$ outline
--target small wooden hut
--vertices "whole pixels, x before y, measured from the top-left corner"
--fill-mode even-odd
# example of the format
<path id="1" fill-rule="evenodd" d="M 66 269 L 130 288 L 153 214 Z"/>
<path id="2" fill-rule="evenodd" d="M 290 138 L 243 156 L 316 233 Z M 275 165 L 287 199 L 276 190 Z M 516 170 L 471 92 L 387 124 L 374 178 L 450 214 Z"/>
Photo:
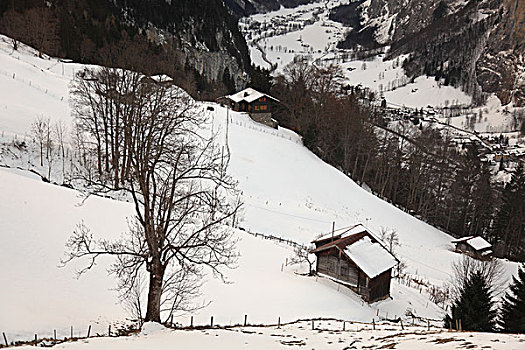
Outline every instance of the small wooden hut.
<path id="1" fill-rule="evenodd" d="M 373 302 L 390 297 L 390 283 L 392 275 L 392 270 L 399 262 L 383 245 L 378 238 L 362 225 L 359 224 L 338 234 L 328 234 L 313 241 L 316 247 L 310 252 L 317 256 L 316 270 L 318 274 L 329 278 L 348 287 L 360 295 L 366 302 Z"/>
<path id="2" fill-rule="evenodd" d="M 487 259 L 491 257 L 493 252 L 492 245 L 480 236 L 468 236 L 451 242 L 455 244 L 455 251 L 466 254 L 474 258 L 481 259 Z"/>
<path id="3" fill-rule="evenodd" d="M 276 128 L 278 123 L 272 119 L 272 108 L 274 103 L 279 102 L 277 99 L 269 95 L 258 91 L 252 88 L 247 88 L 239 92 L 220 98 L 219 102 L 227 103 L 232 110 L 240 112 L 247 112 L 253 120 L 271 127 Z"/>

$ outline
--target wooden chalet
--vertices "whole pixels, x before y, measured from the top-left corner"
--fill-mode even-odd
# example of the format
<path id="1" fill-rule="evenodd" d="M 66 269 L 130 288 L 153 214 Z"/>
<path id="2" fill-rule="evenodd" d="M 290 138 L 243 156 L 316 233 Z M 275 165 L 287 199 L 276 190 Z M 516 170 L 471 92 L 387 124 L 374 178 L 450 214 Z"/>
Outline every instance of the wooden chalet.
<path id="1" fill-rule="evenodd" d="M 277 99 L 267 94 L 262 93 L 252 88 L 247 88 L 232 95 L 224 96 L 221 100 L 228 104 L 232 110 L 240 112 L 247 112 L 253 120 L 271 127 L 276 128 L 277 126 L 277 122 L 271 118 L 273 104 L 279 102 Z"/>
<path id="2" fill-rule="evenodd" d="M 480 236 L 468 236 L 451 242 L 455 244 L 455 251 L 466 254 L 474 258 L 481 259 L 487 259 L 491 257 L 493 252 L 492 245 Z"/>
<path id="3" fill-rule="evenodd" d="M 321 237 L 312 242 L 317 246 L 310 252 L 317 256 L 316 270 L 318 274 L 323 275 L 350 288 L 368 302 L 373 302 L 385 299 L 390 296 L 390 283 L 392 275 L 392 270 L 399 262 L 383 245 L 380 240 L 362 225 L 358 224 L 347 230 L 336 234 L 332 233 Z"/>

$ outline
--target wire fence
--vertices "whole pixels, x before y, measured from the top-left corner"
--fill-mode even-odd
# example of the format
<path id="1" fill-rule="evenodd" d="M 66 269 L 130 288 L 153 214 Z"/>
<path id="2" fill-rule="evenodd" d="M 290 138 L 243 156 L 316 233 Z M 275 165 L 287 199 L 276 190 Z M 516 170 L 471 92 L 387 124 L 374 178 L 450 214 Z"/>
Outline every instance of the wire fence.
<path id="1" fill-rule="evenodd" d="M 254 323 L 250 322 L 248 314 L 244 314 L 242 318 L 243 322 L 225 325 L 214 322 L 214 316 L 210 316 L 210 321 L 204 324 L 196 324 L 193 315 L 188 319 L 188 323 L 184 325 L 179 322 L 174 322 L 173 318 L 163 325 L 174 330 L 205 330 L 220 329 L 229 330 L 239 328 L 273 328 L 280 329 L 287 326 L 297 325 L 304 329 L 309 328 L 313 331 L 346 332 L 375 331 L 383 330 L 396 331 L 409 331 L 416 328 L 420 330 L 425 327 L 429 332 L 432 328 L 443 329 L 441 320 L 436 320 L 411 317 L 400 318 L 396 320 L 390 320 L 380 317 L 373 318 L 371 322 L 365 322 L 323 317 L 297 319 L 292 321 L 282 321 L 280 316 L 275 317 L 276 322 L 264 323 L 258 322 Z M 107 331 L 94 333 L 91 324 L 84 331 L 86 335 L 82 335 L 71 325 L 69 336 L 59 337 L 55 328 L 51 336 L 40 337 L 36 333 L 32 339 L 22 340 L 9 340 L 6 334 L 2 332 L 3 343 L 0 343 L 0 348 L 16 347 L 26 345 L 45 347 L 49 347 L 68 342 L 73 342 L 92 338 L 128 336 L 140 332 L 140 324 L 136 323 L 122 328 L 112 328 L 109 324 Z M 77 337 L 73 333 L 77 331 Z"/>

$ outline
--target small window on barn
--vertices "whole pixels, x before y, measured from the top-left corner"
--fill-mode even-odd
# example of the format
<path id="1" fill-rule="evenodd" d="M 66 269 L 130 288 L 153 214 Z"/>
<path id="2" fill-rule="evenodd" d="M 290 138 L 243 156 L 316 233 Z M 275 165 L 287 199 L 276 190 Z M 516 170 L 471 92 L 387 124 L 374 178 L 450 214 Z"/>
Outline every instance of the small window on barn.
<path id="1" fill-rule="evenodd" d="M 254 110 L 257 110 L 255 111 L 259 110 L 259 106 L 254 106 Z"/>
<path id="2" fill-rule="evenodd" d="M 261 105 L 260 108 L 262 110 L 267 110 L 267 106 L 265 105 Z"/>

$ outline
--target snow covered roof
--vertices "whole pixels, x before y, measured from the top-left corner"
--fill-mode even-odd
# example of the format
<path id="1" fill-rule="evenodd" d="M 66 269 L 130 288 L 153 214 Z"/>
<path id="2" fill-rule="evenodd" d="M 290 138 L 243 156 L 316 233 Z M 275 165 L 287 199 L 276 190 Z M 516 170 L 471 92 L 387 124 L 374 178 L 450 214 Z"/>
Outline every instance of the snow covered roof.
<path id="1" fill-rule="evenodd" d="M 459 243 L 463 242 L 469 245 L 473 248 L 478 251 L 493 247 L 492 246 L 492 245 L 480 236 L 468 236 L 451 242 L 454 243 Z"/>
<path id="2" fill-rule="evenodd" d="M 349 236 L 352 235 L 363 232 L 368 231 L 362 224 L 358 224 L 341 233 L 329 233 L 322 236 L 314 240 L 313 242 L 323 241 L 324 240 L 329 239 L 333 237 L 336 239 L 344 238 Z"/>
<path id="3" fill-rule="evenodd" d="M 232 95 L 227 96 L 229 99 L 235 102 L 245 101 L 249 103 L 250 103 L 264 96 L 279 102 L 278 100 L 271 96 L 260 92 L 252 88 L 247 88 L 243 90 Z"/>
<path id="4" fill-rule="evenodd" d="M 348 256 L 369 278 L 373 278 L 390 269 L 397 265 L 398 262 L 396 258 L 390 253 L 379 243 L 373 243 L 370 238 L 370 237 L 366 236 L 353 244 L 346 247 L 344 251 Z"/>

